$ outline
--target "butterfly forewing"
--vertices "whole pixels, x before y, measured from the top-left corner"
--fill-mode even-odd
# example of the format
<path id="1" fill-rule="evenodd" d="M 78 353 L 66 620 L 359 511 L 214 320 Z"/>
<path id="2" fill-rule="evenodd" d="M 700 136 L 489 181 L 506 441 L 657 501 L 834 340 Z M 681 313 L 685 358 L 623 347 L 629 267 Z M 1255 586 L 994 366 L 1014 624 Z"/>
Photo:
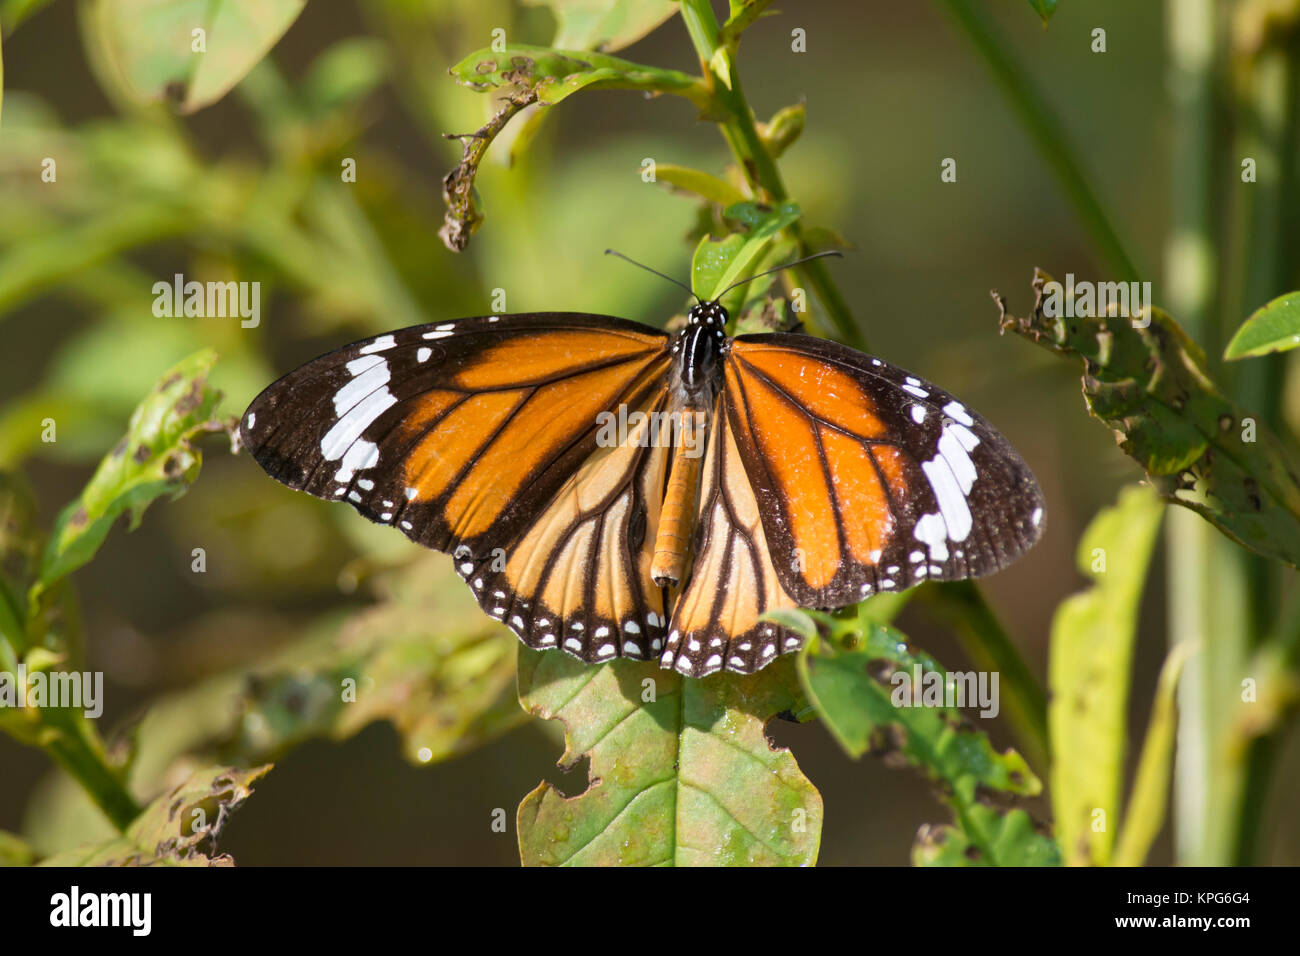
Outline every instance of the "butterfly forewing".
<path id="1" fill-rule="evenodd" d="M 241 425 L 242 440 L 267 472 L 285 484 L 323 498 L 346 501 L 371 520 L 393 525 L 424 546 L 459 555 L 458 568 L 500 559 L 530 527 L 544 519 L 547 506 L 597 452 L 597 420 L 601 412 L 658 401 L 666 394 L 667 336 L 648 327 L 609 317 L 570 313 L 546 313 L 521 316 L 490 316 L 410 328 L 359 342 L 315 360 L 273 384 L 252 403 Z"/>
<path id="2" fill-rule="evenodd" d="M 774 566 L 784 588 L 803 607 L 840 607 L 882 591 L 899 591 L 926 580 L 953 580 L 992 573 L 1013 561 L 1037 540 L 1042 531 L 1043 499 L 1032 474 L 1008 442 L 985 421 L 947 393 L 884 362 L 827 341 L 804 336 L 766 334 L 740 337 L 732 342 L 726 366 L 726 404 L 741 457 L 755 489 Z"/>

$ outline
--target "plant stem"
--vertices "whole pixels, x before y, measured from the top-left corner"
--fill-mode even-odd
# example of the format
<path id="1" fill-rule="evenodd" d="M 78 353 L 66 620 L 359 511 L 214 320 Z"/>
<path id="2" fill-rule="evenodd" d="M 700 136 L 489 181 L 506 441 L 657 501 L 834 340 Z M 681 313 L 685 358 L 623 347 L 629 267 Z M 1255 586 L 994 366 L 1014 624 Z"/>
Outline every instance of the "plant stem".
<path id="1" fill-rule="evenodd" d="M 1300 53 L 1300 34 L 1293 29 L 1290 36 L 1280 37 L 1236 64 L 1242 93 L 1238 106 L 1241 127 L 1234 162 L 1248 156 L 1256 162 L 1256 182 L 1233 185 L 1245 213 L 1239 217 L 1241 236 L 1233 247 L 1242 251 L 1235 293 L 1223 314 L 1225 322 L 1233 323 L 1291 287 L 1293 267 L 1290 231 L 1295 225 L 1283 212 L 1295 208 L 1296 172 L 1294 160 L 1300 111 L 1295 60 Z M 1260 836 L 1282 727 L 1276 725 L 1263 735 L 1246 740 L 1230 739 L 1226 747 L 1244 751 L 1239 815 L 1234 839 L 1235 863 L 1258 863 Z M 1239 403 L 1279 428 L 1285 367 L 1282 355 L 1272 355 L 1233 365 L 1232 394 Z M 1247 556 L 1249 600 L 1257 627 L 1247 640 L 1271 629 L 1281 666 L 1292 665 L 1282 638 L 1288 628 L 1278 628 L 1281 574 L 1293 574 L 1255 555 Z M 1220 332 L 1225 339 L 1233 330 L 1225 327 Z M 1250 644 L 1251 650 L 1259 651 L 1259 641 Z M 1239 734 L 1243 724 L 1233 723 Z"/>
<path id="2" fill-rule="evenodd" d="M 109 765 L 98 737 L 82 716 L 67 711 L 43 709 L 41 716 L 47 730 L 42 739 L 43 749 L 77 781 L 119 831 L 123 832 L 142 810 L 127 790 L 119 774 Z"/>
<path id="3" fill-rule="evenodd" d="M 1013 56 L 1009 44 L 989 25 L 987 11 L 974 9 L 971 0 L 941 0 L 942 4 L 979 52 L 1041 155 L 1049 164 L 1086 229 L 1118 279 L 1125 281 L 1139 281 L 1141 275 L 1076 158 L 1077 151 L 1070 142 L 1065 130 L 1042 96 L 1032 79 Z"/>
<path id="4" fill-rule="evenodd" d="M 1239 860 L 1241 818 L 1245 808 L 1245 753 L 1233 741 L 1233 716 L 1239 704 L 1239 682 L 1249 658 L 1254 629 L 1249 562 L 1244 552 L 1192 512 L 1171 508 L 1167 533 L 1169 577 L 1168 614 L 1171 644 L 1198 647 L 1200 653 L 1190 655 L 1178 693 L 1179 721 L 1175 779 L 1175 844 L 1178 863 L 1195 865 L 1229 865 Z M 1171 307 L 1188 333 L 1214 354 L 1224 339 L 1214 320 L 1219 262 L 1216 252 L 1214 198 L 1217 15 L 1214 0 L 1167 0 L 1167 11 L 1174 123 L 1173 214 L 1166 255 L 1166 288 Z"/>
<path id="5" fill-rule="evenodd" d="M 956 634 L 965 652 L 977 668 L 999 673 L 1008 718 L 1019 739 L 1024 755 L 1032 766 L 1046 768 L 1049 750 L 1046 694 L 974 582 L 967 580 L 942 584 L 928 584 L 921 587 L 919 596 L 928 608 Z"/>
<path id="6" fill-rule="evenodd" d="M 730 52 L 721 42 L 719 25 L 708 0 L 681 0 L 681 14 L 698 56 L 706 78 L 712 85 L 717 120 L 723 135 L 753 191 L 759 198 L 778 203 L 789 199 L 778 166 L 759 137 L 752 112 L 745 98 L 738 73 Z M 831 279 L 823 262 L 815 260 L 798 268 L 822 305 L 840 340 L 860 350 L 867 350 L 866 341 L 848 306 Z M 809 253 L 800 223 L 795 223 L 788 228 L 799 244 L 801 256 Z M 715 63 L 725 64 L 725 78 L 718 75 Z"/>

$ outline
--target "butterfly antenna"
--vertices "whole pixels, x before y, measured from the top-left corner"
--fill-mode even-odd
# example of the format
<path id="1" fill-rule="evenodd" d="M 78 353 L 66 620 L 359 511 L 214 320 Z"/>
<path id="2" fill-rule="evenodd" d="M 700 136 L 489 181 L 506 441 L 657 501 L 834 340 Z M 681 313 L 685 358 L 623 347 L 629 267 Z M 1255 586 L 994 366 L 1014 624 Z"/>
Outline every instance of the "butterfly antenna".
<path id="1" fill-rule="evenodd" d="M 791 268 L 815 259 L 832 256 L 837 257 L 842 257 L 842 252 L 830 250 L 813 254 L 805 257 L 773 268 L 737 281 L 715 296 L 715 300 L 719 300 L 728 292 L 737 287 L 760 277 Z"/>
<path id="2" fill-rule="evenodd" d="M 604 254 L 615 256 L 629 263 L 666 280 L 682 288 L 695 298 L 697 303 L 701 301 L 691 288 L 684 283 L 652 268 L 648 266 L 636 261 L 617 251 L 612 249 L 606 249 Z"/>

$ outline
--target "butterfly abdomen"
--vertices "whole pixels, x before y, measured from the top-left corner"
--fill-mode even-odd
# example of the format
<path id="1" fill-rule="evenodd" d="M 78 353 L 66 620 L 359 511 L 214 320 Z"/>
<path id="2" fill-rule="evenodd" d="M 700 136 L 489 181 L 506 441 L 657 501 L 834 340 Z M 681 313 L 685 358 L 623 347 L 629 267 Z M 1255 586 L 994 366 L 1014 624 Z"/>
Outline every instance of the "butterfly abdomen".
<path id="1" fill-rule="evenodd" d="M 651 578 L 659 587 L 676 587 L 683 579 L 695 522 L 696 502 L 707 424 L 703 412 L 683 412 L 680 416 L 680 428 L 677 433 L 671 467 L 655 541 L 651 567 Z"/>

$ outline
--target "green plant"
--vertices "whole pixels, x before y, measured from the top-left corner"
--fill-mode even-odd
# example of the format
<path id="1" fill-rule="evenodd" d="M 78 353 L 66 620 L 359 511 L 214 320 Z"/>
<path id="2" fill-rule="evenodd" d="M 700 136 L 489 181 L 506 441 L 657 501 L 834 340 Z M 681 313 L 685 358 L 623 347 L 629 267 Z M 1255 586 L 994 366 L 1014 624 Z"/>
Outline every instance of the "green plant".
<path id="1" fill-rule="evenodd" d="M 1175 219 L 1164 310 L 1063 320 L 1044 306 L 1047 273 L 1035 273 L 1033 309 L 1017 319 L 999 298 L 1002 328 L 1083 365 L 1086 406 L 1147 475 L 1096 516 L 1078 543 L 1077 567 L 1091 585 L 1056 609 L 1047 693 L 975 583 L 930 584 L 833 613 L 784 612 L 781 622 L 805 635 L 805 650 L 752 676 L 692 680 L 630 661 L 587 667 L 562 654 L 532 652 L 479 613 L 441 558 L 410 554 L 346 516 L 311 517 L 354 552 L 342 582 L 374 593 L 372 605 L 314 615 L 272 650 L 156 699 L 123 737 L 106 744 L 85 716 L 66 708 L 0 709 L 0 729 L 47 752 L 66 771 L 23 839 L 0 833 L 0 861 L 193 863 L 270 762 L 311 738 L 345 739 L 377 719 L 394 725 L 413 764 L 446 761 L 527 723 L 561 725 L 567 769 L 590 757 L 587 788 L 569 798 L 546 782 L 522 799 L 515 822 L 524 864 L 813 864 L 819 852 L 823 799 L 789 753 L 766 738 L 771 719 L 819 720 L 850 760 L 874 753 L 928 778 L 951 820 L 921 829 L 911 852 L 916 865 L 1143 864 L 1175 791 L 1180 861 L 1236 864 L 1260 859 L 1260 806 L 1278 741 L 1294 709 L 1300 652 L 1300 605 L 1284 599 L 1300 557 L 1300 491 L 1277 351 L 1300 343 L 1295 270 L 1296 224 L 1273 209 L 1295 199 L 1296 54 L 1300 13 L 1246 2 L 1230 25 L 1213 17 L 1208 0 L 1171 5 L 1178 136 Z M 127 253 L 149 244 L 188 250 L 197 270 L 222 278 L 256 274 L 303 306 L 298 322 L 318 338 L 356 325 L 372 332 L 479 309 L 479 279 L 458 282 L 454 256 L 430 254 L 428 222 L 405 207 L 433 208 L 399 167 L 365 148 L 366 99 L 391 73 L 402 73 L 409 107 L 431 142 L 459 128 L 460 163 L 445 177 L 443 243 L 456 252 L 493 242 L 518 271 L 539 214 L 562 221 L 564 201 L 543 207 L 545 166 L 528 166 L 551 111 L 606 89 L 677 98 L 721 135 L 727 158 L 710 169 L 652 160 L 653 179 L 690 198 L 691 286 L 705 298 L 739 278 L 844 241 L 807 219 L 781 161 L 809 122 L 800 103 L 758 120 L 743 90 L 741 40 L 770 14 L 768 0 L 731 0 L 721 22 L 708 0 L 548 4 L 558 28 L 552 47 L 496 42 L 451 67 L 456 82 L 496 98 L 487 122 L 443 91 L 452 83 L 413 52 L 416 37 L 488 34 L 507 14 L 492 2 L 417 14 L 399 2 L 374 5 L 371 21 L 398 53 L 390 64 L 373 38 L 343 41 L 291 85 L 267 56 L 303 5 L 230 3 L 200 25 L 220 55 L 195 64 L 187 43 L 128 0 L 100 0 L 83 8 L 89 56 L 121 116 L 115 123 L 64 132 L 21 97 L 5 100 L 6 151 L 34 167 L 56 131 L 90 174 L 52 201 L 18 192 L 0 229 L 0 310 L 10 313 L 50 291 L 98 314 L 100 323 L 57 355 L 54 374 L 0 414 L 0 674 L 83 667 L 83 634 L 68 576 L 94 558 L 115 519 L 162 497 L 200 496 L 198 437 L 223 430 L 209 376 L 243 399 L 274 376 L 263 346 L 230 329 L 201 334 L 147 318 L 150 277 Z M 1145 278 L 1057 119 L 988 16 L 969 0 L 939 0 L 993 76 L 1117 281 Z M 723 300 L 740 329 L 768 329 L 792 307 L 810 331 L 865 349 L 865 334 L 823 260 L 734 289 Z M 1163 522 L 1168 543 L 1171 651 L 1159 678 L 1139 762 L 1123 796 L 1139 612 Z M 1001 750 L 944 696 L 958 680 L 895 625 L 909 604 L 950 630 L 971 663 L 1000 677 L 1000 708 L 1019 750 Z M 69 437 L 54 452 L 81 460 L 112 447 L 81 494 L 42 535 L 16 466 L 39 446 L 44 416 Z M 167 106 L 193 112 L 229 92 L 256 120 L 266 160 L 205 156 Z M 1232 70 L 1234 134 L 1257 160 L 1260 179 L 1228 218 L 1215 215 L 1213 181 L 1227 165 L 1210 141 Z M 679 19 L 699 63 L 698 74 L 640 64 L 613 54 Z M 895 693 L 909 681 L 939 689 L 932 706 L 903 707 Z M 568 197 L 597 190 L 612 162 L 582 166 Z M 0 5 L 6 41 L 39 3 Z M 1206 357 L 1224 347 L 1260 370 L 1237 375 Z M 137 407 L 138 375 L 180 362 Z M 1054 818 L 1049 826 L 1016 802 L 1045 792 Z M 376 171 L 341 190 L 339 158 Z M 1207 58 L 1178 48 L 1192 37 L 1221 54 Z M 513 172 L 489 168 L 494 154 L 520 162 Z M 1058 4 L 1030 0 L 1046 26 Z M 1259 308 L 1228 343 L 1231 325 Z M 159 814 L 180 798 L 186 814 Z M 646 206 L 673 201 L 649 190 Z M 104 819 L 85 820 L 88 799 Z"/>

